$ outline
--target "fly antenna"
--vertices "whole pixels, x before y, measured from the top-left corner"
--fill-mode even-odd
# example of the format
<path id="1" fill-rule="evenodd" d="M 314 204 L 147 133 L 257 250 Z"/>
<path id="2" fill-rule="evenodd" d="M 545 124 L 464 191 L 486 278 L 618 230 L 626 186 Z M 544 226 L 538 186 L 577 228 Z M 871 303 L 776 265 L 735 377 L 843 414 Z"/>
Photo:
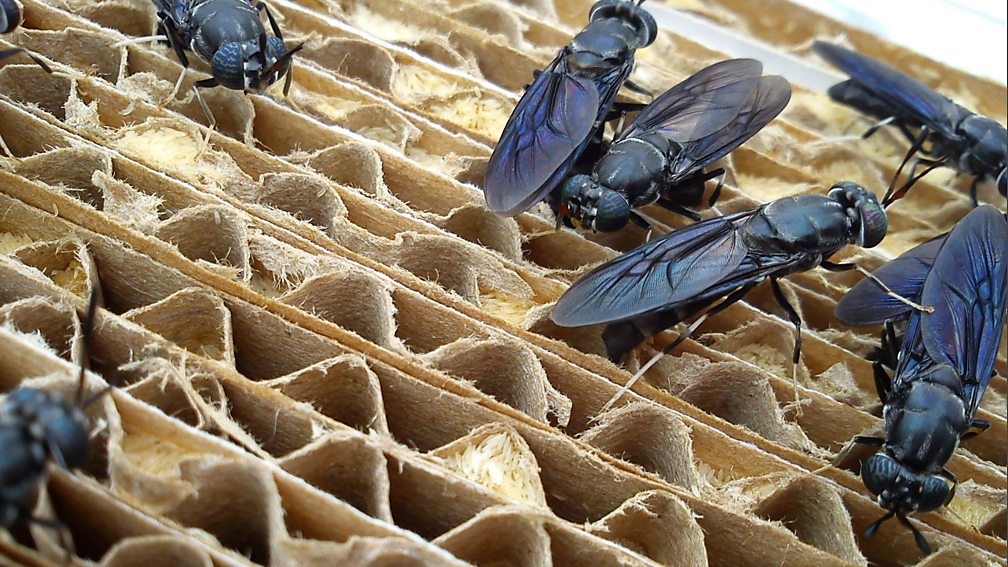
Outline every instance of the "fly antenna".
<path id="1" fill-rule="evenodd" d="M 896 516 L 901 523 L 911 530 L 917 547 L 926 555 L 930 555 L 931 551 L 929 544 L 923 534 L 902 514 L 897 514 Z"/>
<path id="2" fill-rule="evenodd" d="M 285 63 L 291 61 L 293 54 L 299 51 L 304 47 L 304 42 L 296 46 L 278 58 L 269 71 L 269 75 L 279 71 Z M 287 96 L 290 88 L 292 77 L 292 69 L 288 70 L 288 71 L 283 90 L 284 95 Z"/>
<path id="3" fill-rule="evenodd" d="M 866 529 L 865 534 L 866 537 L 872 537 L 876 534 L 882 523 L 890 519 L 895 515 L 895 511 L 890 511 L 884 515 L 876 520 Z"/>

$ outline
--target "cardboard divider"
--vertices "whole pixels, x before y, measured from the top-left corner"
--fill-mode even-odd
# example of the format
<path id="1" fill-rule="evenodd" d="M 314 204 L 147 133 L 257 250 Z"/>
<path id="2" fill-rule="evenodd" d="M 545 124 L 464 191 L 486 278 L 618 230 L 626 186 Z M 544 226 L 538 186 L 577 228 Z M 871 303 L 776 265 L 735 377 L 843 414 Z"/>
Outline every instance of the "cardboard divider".
<path id="1" fill-rule="evenodd" d="M 484 511 L 464 524 L 459 526 L 435 539 L 434 543 L 450 551 L 453 555 L 474 564 L 491 564 L 498 563 L 526 567 L 545 567 L 553 564 L 551 559 L 550 538 L 540 522 L 528 517 L 524 510 L 509 511 L 503 507 L 493 507 Z"/>
<path id="2" fill-rule="evenodd" d="M 3 304 L 0 308 L 0 324 L 24 334 L 37 333 L 43 342 L 59 356 L 77 359 L 71 355 L 79 349 L 74 347 L 80 343 L 80 322 L 73 307 L 65 304 L 56 304 L 39 297 L 29 297 Z"/>
<path id="3" fill-rule="evenodd" d="M 704 534 L 694 518 L 691 510 L 679 499 L 671 494 L 654 491 L 640 493 L 627 501 L 619 508 L 589 528 L 591 532 L 639 552 L 664 565 L 672 564 L 701 567 L 708 565 L 707 551 L 703 546 Z"/>
<path id="4" fill-rule="evenodd" d="M 493 397 L 541 422 L 548 423 L 548 414 L 561 426 L 566 425 L 570 418 L 571 401 L 551 385 L 543 368 L 534 352 L 517 341 L 500 338 L 485 340 L 463 338 L 427 353 L 424 357 L 432 366 L 448 374 L 471 382 L 482 392 Z"/>
<path id="5" fill-rule="evenodd" d="M 812 401 L 794 427 L 776 406 L 795 397 L 788 378 L 791 330 L 764 290 L 708 322 L 699 341 L 680 349 L 716 361 L 701 383 L 674 372 L 681 358 L 663 361 L 639 390 L 662 405 L 647 408 L 664 431 L 638 433 L 671 436 L 695 452 L 686 466 L 618 431 L 615 418 L 637 413 L 639 405 L 622 406 L 595 428 L 591 421 L 627 374 L 542 335 L 566 339 L 589 352 L 599 352 L 597 330 L 577 330 L 562 338 L 544 322 L 548 308 L 574 274 L 555 269 L 581 269 L 631 246 L 637 234 L 586 240 L 568 230 L 523 243 L 522 236 L 552 224 L 540 215 L 501 220 L 484 210 L 478 190 L 451 178 L 479 181 L 486 153 L 515 98 L 475 75 L 463 51 L 497 53 L 500 77 L 521 76 L 551 49 L 515 56 L 468 25 L 452 40 L 400 41 L 455 71 L 292 3 L 275 0 L 292 40 L 319 25 L 329 38 L 307 37 L 312 47 L 295 58 L 295 83 L 303 70 L 305 91 L 326 96 L 306 115 L 296 105 L 219 89 L 206 91 L 225 137 L 197 127 L 206 120 L 187 89 L 207 68 L 197 62 L 171 112 L 150 106 L 165 96 L 181 69 L 165 46 L 106 47 L 122 37 L 72 13 L 28 0 L 25 34 L 43 37 L 53 55 L 73 45 L 101 59 L 99 76 L 45 75 L 33 65 L 0 66 L 0 91 L 8 86 L 16 103 L 0 102 L 0 133 L 10 140 L 22 175 L 70 189 L 69 194 L 117 219 L 126 231 L 55 193 L 5 176 L 3 231 L 9 231 L 16 253 L 35 268 L 0 262 L 10 279 L 0 290 L 15 301 L 26 297 L 18 285 L 45 286 L 77 262 L 85 276 L 78 296 L 97 283 L 96 266 L 113 312 L 145 315 L 141 322 L 195 353 L 184 352 L 138 327 L 117 347 L 106 338 L 93 357 L 106 375 L 131 385 L 129 392 L 225 440 L 227 458 L 192 464 L 184 483 L 208 482 L 207 497 L 234 489 L 200 478 L 217 466 L 237 472 L 261 503 L 246 531 L 204 517 L 203 502 L 189 499 L 184 524 L 209 528 L 223 543 L 259 559 L 321 561 L 324 555 L 379 561 L 380 549 L 413 549 L 425 559 L 447 555 L 356 510 L 443 541 L 478 537 L 483 516 L 514 499 L 437 460 L 439 452 L 508 448 L 539 482 L 545 520 L 512 528 L 538 549 L 548 544 L 550 556 L 533 554 L 537 563 L 626 560 L 634 555 L 565 522 L 604 524 L 611 535 L 640 520 L 690 539 L 689 514 L 696 515 L 708 561 L 721 564 L 837 561 L 852 549 L 762 523 L 731 499 L 731 482 L 747 482 L 764 490 L 817 465 L 852 433 L 879 421 L 866 411 L 874 391 L 863 350 L 871 346 L 867 334 L 837 334 L 830 308 L 852 278 L 799 275 L 784 287 L 808 320 L 802 381 Z M 822 137 L 801 122 L 771 128 L 730 160 L 742 188 L 726 187 L 724 210 L 736 210 L 782 192 L 822 192 L 821 172 L 848 171 L 864 156 L 841 145 L 804 148 Z M 316 455 L 365 455 L 362 471 L 385 470 L 389 486 L 383 501 L 380 476 L 351 507 L 303 484 L 270 461 L 312 463 Z M 454 3 L 440 16 L 422 16 L 423 28 L 487 20 L 486 14 L 510 14 L 490 26 L 548 47 L 567 43 L 570 30 L 514 11 Z M 197 284 L 204 309 L 215 308 L 213 344 L 233 343 L 232 368 L 204 360 L 203 341 L 188 341 L 163 318 Z M 982 491 L 1003 491 L 1004 477 L 990 464 L 961 450 L 948 467 L 978 487 L 960 501 L 974 512 L 968 523 L 990 522 L 1000 506 Z M 859 255 L 869 264 L 921 239 L 958 213 L 956 201 L 926 217 L 894 210 L 892 247 Z M 919 518 L 947 558 L 962 540 L 1000 554 L 1004 541 L 974 533 L 960 520 L 930 513 Z M 849 515 L 848 523 L 858 535 L 878 513 L 858 479 L 842 471 L 826 471 Z M 653 86 L 716 54 L 687 43 L 658 70 L 656 57 L 642 54 L 641 80 Z M 133 34 L 153 26 L 152 12 L 115 3 L 76 12 Z M 905 533 L 893 542 L 856 541 L 869 561 L 909 564 L 917 556 Z M 986 460 L 1003 465 L 1005 416 L 982 411 L 995 425 L 971 447 Z M 366 15 L 350 0 L 345 15 L 374 30 L 372 16 L 403 21 L 389 4 Z M 656 523 L 640 506 L 673 506 L 678 497 L 691 511 Z M 667 561 L 667 542 L 640 539 L 626 544 L 658 561 Z M 587 2 L 539 7 L 583 24 Z M 332 495 L 357 491 L 356 470 L 325 486 Z M 865 182 L 884 182 L 889 158 L 866 165 Z M 150 492 L 158 510 L 179 510 L 184 502 Z M 79 159 L 89 176 L 56 170 L 61 159 Z M 347 68 L 347 55 L 367 53 L 374 68 Z M 130 349 L 164 365 L 161 374 L 133 359 Z M 436 453 L 427 457 L 382 438 L 385 431 L 405 445 Z M 375 432 L 372 443 L 335 422 Z M 350 110 L 322 108 L 344 93 Z M 584 443 L 589 439 L 626 458 L 620 461 Z M 356 75 L 371 87 L 351 87 L 340 75 Z M 60 245 L 81 240 L 70 261 Z M 654 54 L 675 48 L 664 33 Z M 782 165 L 803 160 L 815 164 L 815 171 Z M 744 351 L 754 337 L 772 345 Z M 293 538 L 290 533 L 332 540 L 326 543 Z M 662 210 L 659 223 L 682 226 Z M 308 168 L 363 190 L 332 183 Z M 755 401 L 741 413 L 738 399 Z M 779 507 L 800 497 L 779 497 Z M 444 495 L 458 495 L 455 509 Z"/>
<path id="6" fill-rule="evenodd" d="M 581 435 L 582 440 L 612 455 L 640 466 L 670 483 L 692 492 L 701 491 L 701 480 L 693 460 L 693 449 L 689 429 L 675 414 L 663 407 L 647 403 L 631 403 L 613 410 L 599 417 L 598 423 Z"/>
<path id="7" fill-rule="evenodd" d="M 230 311 L 218 297 L 199 288 L 187 288 L 175 293 L 156 303 L 123 313 L 123 317 L 160 334 L 170 341 L 193 353 L 219 361 L 234 368 L 235 358 Z"/>
<path id="8" fill-rule="evenodd" d="M 386 458 L 380 448 L 365 438 L 335 431 L 289 454 L 280 460 L 281 467 L 317 487 L 345 501 L 369 516 L 388 522 L 393 522 L 389 502 L 390 484 Z"/>
<path id="9" fill-rule="evenodd" d="M 580 516 L 585 512 L 578 512 L 570 510 L 565 510 L 562 508 L 556 511 L 563 516 L 566 514 L 574 513 L 574 517 L 583 518 L 576 521 L 583 521 L 584 516 Z M 581 496 L 575 496 L 568 494 L 562 498 L 558 501 L 560 506 L 567 506 L 563 503 L 569 502 L 572 500 L 578 500 L 582 498 Z M 602 513 L 595 516 L 596 519 L 604 515 L 613 509 L 618 505 L 618 501 L 610 507 L 602 512 Z M 385 396 L 387 407 L 389 403 L 390 403 L 387 394 Z M 390 428 L 395 432 L 396 430 L 390 421 Z M 604 398 L 598 402 L 600 404 L 604 402 Z M 550 372 L 550 368 L 547 368 L 547 374 L 551 373 Z M 588 517 L 590 520 L 591 516 Z M 605 394 L 604 392 L 601 394 Z M 416 404 L 412 404 L 415 406 Z M 548 491 L 551 489 L 547 489 Z M 239 351 L 240 354 L 240 348 Z M 545 487 L 545 481 L 544 484 Z"/>
<path id="10" fill-rule="evenodd" d="M 245 224 L 238 214 L 228 207 L 209 205 L 187 209 L 180 212 L 160 226 L 156 233 L 157 237 L 176 245 L 185 256 L 199 263 L 205 262 L 220 265 L 234 270 L 238 279 L 247 280 L 251 278 L 250 255 L 246 241 L 247 237 Z"/>
<path id="11" fill-rule="evenodd" d="M 211 567 L 213 563 L 211 558 L 205 550 L 193 544 L 185 542 L 180 542 L 175 538 L 168 536 L 141 536 L 122 539 L 107 551 L 100 564 L 103 567 L 124 567 L 141 564 L 153 567 Z"/>
<path id="12" fill-rule="evenodd" d="M 773 521 L 779 521 L 794 532 L 805 542 L 825 550 L 852 563 L 867 565 L 867 561 L 858 550 L 848 513 L 836 491 L 831 485 L 820 479 L 810 476 L 804 476 L 789 483 L 763 500 L 754 510 L 757 515 Z"/>
<path id="13" fill-rule="evenodd" d="M 572 486 L 570 476 L 563 471 L 570 470 L 571 464 L 560 464 L 564 460 L 575 459 L 583 465 L 586 455 L 575 456 L 577 452 L 557 454 L 554 447 L 557 439 L 524 425 L 523 437 L 526 432 L 541 437 L 529 446 L 535 453 L 542 469 L 542 479 L 548 502 L 552 510 L 561 516 L 579 522 L 601 518 L 616 508 L 627 498 L 637 492 L 632 490 L 633 484 L 627 482 L 635 477 L 618 474 L 616 478 L 623 477 L 617 483 L 611 475 L 616 471 L 601 461 L 597 461 L 586 470 L 598 472 L 589 473 Z M 398 396 L 389 397 L 397 386 L 388 383 L 387 369 L 378 375 L 383 384 L 383 395 L 389 417 L 396 415 L 398 420 L 406 412 L 402 410 Z M 432 403 L 415 400 L 408 403 L 415 424 L 434 424 L 438 419 L 425 418 L 419 411 L 427 408 L 436 409 Z M 437 414 L 441 416 L 455 414 L 453 410 L 445 407 L 445 392 L 425 385 L 434 395 L 431 399 L 439 400 Z M 412 504 L 397 514 L 397 506 L 403 506 L 402 500 L 397 500 L 395 489 L 397 482 L 393 480 L 392 514 L 394 518 L 411 517 Z M 114 277 L 109 278 L 102 255 L 103 246 L 93 242 L 90 247 L 95 249 L 104 279 L 114 280 L 126 276 L 116 273 Z M 236 323 L 236 342 L 238 342 L 240 321 L 238 314 L 244 309 L 241 303 L 228 303 Z M 708 516 L 724 514 L 707 504 L 703 504 L 693 499 L 691 504 L 702 508 L 701 514 Z M 412 425 L 409 430 L 412 444 L 422 447 L 417 441 L 416 434 L 422 429 Z M 397 436 L 403 432 L 398 425 L 390 421 L 390 430 Z M 407 484 L 400 483 L 402 494 L 410 494 Z M 241 350 L 239 346 L 237 354 L 241 370 Z M 449 529 L 452 522 L 448 521 L 441 529 Z M 459 435 L 443 439 L 448 443 Z M 116 287 L 113 280 L 105 287 Z M 649 484 L 638 484 L 638 491 Z M 564 451 L 575 450 L 574 444 Z M 719 543 L 715 541 L 711 544 L 717 547 Z M 412 387 L 416 388 L 419 384 L 414 382 Z M 477 511 L 473 509 L 467 518 Z M 169 249 L 165 248 L 163 254 L 168 253 Z M 255 327 L 264 327 L 262 322 Z M 394 470 L 390 462 L 390 473 Z M 459 517 L 459 522 L 466 518 Z M 712 549 L 708 546 L 709 555 Z M 280 335 L 286 334 L 281 330 Z"/>
<path id="14" fill-rule="evenodd" d="M 381 434 L 389 434 L 381 388 L 376 376 L 367 366 L 366 361 L 358 355 L 344 355 L 316 363 L 290 374 L 265 383 L 278 390 L 292 399 L 309 403 L 322 414 L 353 428 L 363 431 L 373 430 Z"/>
<path id="15" fill-rule="evenodd" d="M 435 457 L 447 468 L 476 483 L 496 492 L 510 500 L 523 502 L 540 507 L 547 507 L 546 496 L 539 475 L 540 469 L 535 457 L 525 440 L 513 427 L 500 422 L 494 422 L 475 428 L 466 435 L 432 451 L 428 454 Z"/>

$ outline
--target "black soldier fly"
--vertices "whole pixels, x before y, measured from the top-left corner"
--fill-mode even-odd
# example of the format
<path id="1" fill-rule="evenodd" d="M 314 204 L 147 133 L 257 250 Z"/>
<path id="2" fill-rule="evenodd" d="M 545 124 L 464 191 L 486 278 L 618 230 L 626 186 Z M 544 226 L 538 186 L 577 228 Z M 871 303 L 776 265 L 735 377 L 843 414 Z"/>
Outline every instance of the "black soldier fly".
<path id="1" fill-rule="evenodd" d="M 885 437 L 857 436 L 853 442 L 882 448 L 863 463 L 861 473 L 864 483 L 887 513 L 870 525 L 865 535 L 872 536 L 883 522 L 894 517 L 911 529 L 918 547 L 925 553 L 931 553 L 925 537 L 905 518 L 910 513 L 932 511 L 952 501 L 958 480 L 945 466 L 961 441 L 986 430 L 991 424 L 974 417 L 991 376 L 1008 308 L 1008 219 L 992 206 L 985 205 L 973 210 L 949 233 L 923 243 L 873 273 L 895 292 L 934 308 L 930 313 L 904 309 L 867 280 L 856 284 L 836 309 L 839 319 L 861 323 L 886 322 L 883 344 L 883 360 L 896 362 L 892 379 L 882 368 L 886 363 L 875 363 L 875 379 L 885 421 Z M 908 317 L 903 340 L 897 353 L 893 321 Z"/>
<path id="2" fill-rule="evenodd" d="M 1002 195 L 1008 194 L 1008 130 L 994 120 L 974 113 L 940 94 L 921 82 L 887 65 L 837 45 L 816 41 L 813 46 L 814 51 L 851 78 L 830 88 L 828 93 L 834 100 L 877 118 L 881 121 L 864 133 L 863 137 L 871 136 L 880 126 L 894 124 L 912 143 L 883 201 L 886 206 L 899 198 L 917 181 L 937 166 L 948 166 L 960 173 L 975 176 L 970 191 L 973 202 L 977 204 L 977 184 L 986 177 L 992 179 Z M 923 155 L 913 160 L 906 182 L 896 189 L 895 185 L 904 166 L 918 152 Z M 915 175 L 916 168 L 922 164 L 925 170 Z M 930 147 L 924 148 L 929 139 Z"/>
<path id="3" fill-rule="evenodd" d="M 762 63 L 752 59 L 736 59 L 716 63 L 698 72 L 664 93 L 644 108 L 626 129 L 618 133 L 589 175 L 579 174 L 572 176 L 562 187 L 558 214 L 569 218 L 573 226 L 599 231 L 618 230 L 632 219 L 646 227 L 632 210 L 654 203 L 698 221 L 700 217 L 688 207 L 700 204 L 706 181 L 725 174 L 723 168 L 705 172 L 704 168 L 727 154 L 753 136 L 782 111 L 790 99 L 791 89 L 787 81 L 779 76 L 761 77 Z M 720 183 L 709 201 L 713 204 L 720 188 Z"/>
<path id="4" fill-rule="evenodd" d="M 8 528 L 19 522 L 27 522 L 58 529 L 63 533 L 65 529 L 59 522 L 32 517 L 30 509 L 40 483 L 44 481 L 49 462 L 65 469 L 77 468 L 83 464 L 88 450 L 90 424 L 84 410 L 110 390 L 107 387 L 85 398 L 85 372 L 92 331 L 100 294 L 95 287 L 82 327 L 84 350 L 76 395 L 72 401 L 47 391 L 28 387 L 19 387 L 11 391 L 0 404 L 0 528 Z"/>
<path id="5" fill-rule="evenodd" d="M 662 355 L 681 343 L 708 317 L 732 305 L 763 280 L 769 278 L 775 297 L 796 329 L 793 363 L 797 366 L 801 342 L 801 318 L 789 303 L 776 280 L 792 273 L 820 266 L 832 270 L 854 269 L 854 264 L 836 264 L 825 260 L 850 242 L 866 248 L 876 246 L 886 235 L 889 220 L 873 194 L 852 181 L 837 182 L 826 196 L 806 195 L 779 199 L 751 210 L 708 219 L 664 235 L 602 265 L 575 282 L 558 301 L 550 317 L 555 324 L 566 327 L 606 324 L 603 336 L 610 359 L 616 362 L 646 339 L 715 305 L 693 321 L 677 340 L 667 346 L 637 373 L 610 402 L 615 401 Z"/>
<path id="6" fill-rule="evenodd" d="M 514 216 L 532 207 L 558 186 L 590 143 L 600 144 L 603 126 L 613 110 L 616 95 L 625 82 L 629 88 L 638 88 L 626 80 L 633 67 L 635 50 L 651 44 L 657 35 L 657 26 L 652 16 L 640 7 L 643 0 L 598 0 L 589 11 L 589 24 L 564 47 L 546 69 L 538 73 L 517 104 L 488 163 L 483 187 L 488 208 L 501 215 Z"/>
<path id="7" fill-rule="evenodd" d="M 0 34 L 4 34 L 12 32 L 20 25 L 21 19 L 21 8 L 17 0 L 0 0 Z M 22 47 L 16 47 L 8 49 L 0 50 L 0 60 L 3 60 L 19 53 L 24 53 L 43 69 L 48 73 L 52 73 L 51 68 L 36 54 Z"/>
<path id="8" fill-rule="evenodd" d="M 211 66 L 212 77 L 195 82 L 193 89 L 200 104 L 212 126 L 216 123 L 198 89 L 220 86 L 245 92 L 262 93 L 282 77 L 286 76 L 283 91 L 285 96 L 289 91 L 292 78 L 290 67 L 292 57 L 303 45 L 288 50 L 283 41 L 283 35 L 274 17 L 264 2 L 260 1 L 253 4 L 251 0 L 153 0 L 165 35 L 183 67 L 188 68 L 189 62 L 185 50 L 191 50 Z M 268 36 L 259 15 L 261 11 L 265 12 L 274 35 Z M 171 98 L 175 95 L 181 83 L 181 76 Z"/>

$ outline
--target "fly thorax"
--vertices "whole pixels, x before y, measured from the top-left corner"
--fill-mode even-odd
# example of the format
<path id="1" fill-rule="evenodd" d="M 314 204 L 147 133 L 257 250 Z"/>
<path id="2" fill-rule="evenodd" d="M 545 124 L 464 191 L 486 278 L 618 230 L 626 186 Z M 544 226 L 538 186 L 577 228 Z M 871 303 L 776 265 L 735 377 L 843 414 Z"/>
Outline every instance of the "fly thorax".
<path id="1" fill-rule="evenodd" d="M 592 177 L 602 185 L 623 194 L 634 207 L 639 207 L 657 200 L 662 180 L 667 169 L 667 160 L 664 154 L 650 142 L 636 138 L 629 138 L 612 145 L 607 152 L 596 164 L 593 170 Z"/>
<path id="2" fill-rule="evenodd" d="M 819 255 L 834 251 L 847 242 L 848 224 L 842 207 L 830 200 L 816 195 L 805 195 L 771 201 L 745 222 L 745 230 L 741 231 L 749 235 L 748 246 L 765 254 L 790 254 Z"/>
<path id="3" fill-rule="evenodd" d="M 960 388 L 958 394 L 943 383 L 947 380 L 946 374 L 954 374 L 948 366 L 940 366 L 928 373 L 914 378 L 903 394 L 895 398 L 899 403 L 886 413 L 886 438 L 893 455 L 907 466 L 919 471 L 938 472 L 952 456 L 957 446 L 961 435 L 968 427 Z M 928 374 L 937 379 L 930 382 Z"/>
<path id="4" fill-rule="evenodd" d="M 1008 130 L 995 121 L 983 116 L 973 114 L 964 119 L 959 125 L 958 132 L 968 141 L 968 145 L 960 159 L 960 171 L 976 174 L 990 174 L 995 177 L 1005 167 L 1008 151 Z"/>

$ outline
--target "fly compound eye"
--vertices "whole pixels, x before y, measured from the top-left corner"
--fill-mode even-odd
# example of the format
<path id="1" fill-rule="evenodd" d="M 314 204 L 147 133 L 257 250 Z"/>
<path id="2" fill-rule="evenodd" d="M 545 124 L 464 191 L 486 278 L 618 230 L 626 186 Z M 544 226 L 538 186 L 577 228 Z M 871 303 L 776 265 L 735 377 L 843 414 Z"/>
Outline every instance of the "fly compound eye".
<path id="1" fill-rule="evenodd" d="M 583 189 L 589 185 L 589 178 L 584 175 L 576 175 L 567 180 L 563 188 L 561 195 L 561 202 L 568 207 L 580 203 Z"/>
<path id="2" fill-rule="evenodd" d="M 597 201 L 595 220 L 593 228 L 598 231 L 606 232 L 618 230 L 626 225 L 630 217 L 631 209 L 629 204 L 624 196 L 614 191 L 608 190 L 603 192 Z"/>
<path id="3" fill-rule="evenodd" d="M 211 65 L 214 79 L 224 87 L 241 91 L 245 88 L 244 63 L 243 48 L 239 42 L 229 42 L 220 46 L 212 58 Z"/>
<path id="4" fill-rule="evenodd" d="M 888 227 L 888 219 L 884 208 L 879 204 L 875 195 L 858 184 L 851 181 L 842 181 L 835 183 L 828 194 L 829 198 L 838 201 L 845 209 L 850 217 L 854 213 L 852 217 L 856 231 L 855 243 L 862 247 L 869 248 L 876 246 L 883 240 L 887 233 Z"/>
<path id="5" fill-rule="evenodd" d="M 921 485 L 921 492 L 916 500 L 917 510 L 923 512 L 935 510 L 947 503 L 951 496 L 951 491 L 948 483 L 940 477 L 936 476 L 928 476 L 923 481 Z"/>
<path id="6" fill-rule="evenodd" d="M 267 41 L 267 60 L 271 66 L 263 72 L 269 71 L 270 77 L 263 77 L 270 84 L 289 71 L 291 60 L 290 56 L 286 56 L 288 51 L 282 40 L 274 36 L 270 36 Z"/>
<path id="7" fill-rule="evenodd" d="M 18 3 L 14 0 L 0 0 L 0 32 L 5 34 L 11 32 L 19 25 L 21 18 L 20 9 Z"/>
<path id="8" fill-rule="evenodd" d="M 883 240 L 887 233 L 888 227 L 888 220 L 886 212 L 880 204 L 875 200 L 871 194 L 872 200 L 859 203 L 858 209 L 860 213 L 860 232 L 858 238 L 858 244 L 863 247 L 868 248 L 876 246 Z"/>
<path id="9" fill-rule="evenodd" d="M 589 12 L 589 21 L 593 22 L 601 19 L 613 17 L 620 11 L 621 5 L 630 3 L 625 0 L 598 0 L 592 7 Z"/>
<path id="10" fill-rule="evenodd" d="M 641 9 L 636 9 L 636 15 L 638 19 L 634 26 L 637 31 L 638 47 L 642 47 L 650 45 L 656 39 L 657 33 L 657 26 L 656 22 L 651 14 L 645 10 Z"/>
<path id="11" fill-rule="evenodd" d="M 882 453 L 876 453 L 867 459 L 862 465 L 861 470 L 861 474 L 866 487 L 872 493 L 878 495 L 884 491 L 893 487 L 899 475 L 901 467 L 896 461 L 887 455 Z"/>

